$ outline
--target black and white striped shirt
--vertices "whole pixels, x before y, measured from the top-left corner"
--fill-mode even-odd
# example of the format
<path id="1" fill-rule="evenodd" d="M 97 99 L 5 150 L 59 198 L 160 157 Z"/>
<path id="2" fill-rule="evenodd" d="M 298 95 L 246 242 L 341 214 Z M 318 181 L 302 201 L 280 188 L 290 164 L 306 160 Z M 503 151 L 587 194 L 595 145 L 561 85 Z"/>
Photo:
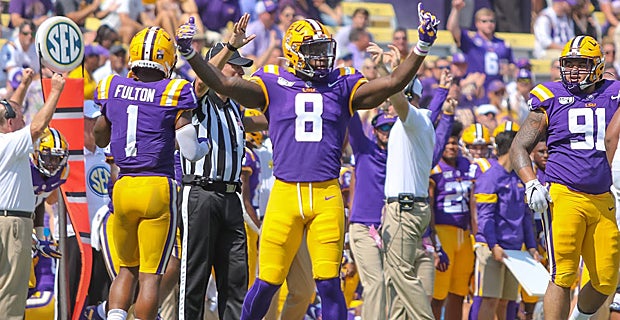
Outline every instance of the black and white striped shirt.
<path id="1" fill-rule="evenodd" d="M 198 138 L 209 138 L 212 146 L 212 152 L 201 159 L 193 163 L 181 156 L 181 162 L 184 176 L 189 174 L 208 178 L 213 181 L 234 182 L 239 182 L 244 151 L 245 136 L 239 105 L 231 99 L 227 101 L 222 101 L 213 90 L 209 90 L 201 99 L 199 106 L 194 112 L 193 123 L 196 127 Z"/>

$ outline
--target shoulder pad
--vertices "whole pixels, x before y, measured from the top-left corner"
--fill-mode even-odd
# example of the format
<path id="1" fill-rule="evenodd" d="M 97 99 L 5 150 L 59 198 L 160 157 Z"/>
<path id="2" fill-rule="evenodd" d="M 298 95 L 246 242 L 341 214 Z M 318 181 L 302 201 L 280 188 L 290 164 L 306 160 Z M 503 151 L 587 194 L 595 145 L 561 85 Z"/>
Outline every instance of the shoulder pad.
<path id="1" fill-rule="evenodd" d="M 530 91 L 531 95 L 536 97 L 541 102 L 545 101 L 554 97 L 554 93 L 543 83 L 544 84 L 539 84 Z"/>
<path id="2" fill-rule="evenodd" d="M 431 174 L 437 174 L 442 172 L 442 170 L 439 164 L 438 164 L 431 170 Z"/>

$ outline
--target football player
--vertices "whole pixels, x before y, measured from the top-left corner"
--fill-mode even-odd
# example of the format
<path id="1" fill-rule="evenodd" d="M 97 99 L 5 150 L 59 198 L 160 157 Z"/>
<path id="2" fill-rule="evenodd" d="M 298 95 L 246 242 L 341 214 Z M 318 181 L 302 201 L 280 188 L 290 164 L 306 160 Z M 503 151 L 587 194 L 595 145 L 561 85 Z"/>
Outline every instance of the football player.
<path id="1" fill-rule="evenodd" d="M 580 292 L 577 306 L 571 314 L 570 319 L 588 319 L 616 288 L 620 258 L 618 247 L 620 237 L 615 218 L 615 202 L 610 190 L 612 179 L 610 165 L 605 156 L 606 145 L 604 138 L 617 139 L 618 131 L 604 133 L 618 107 L 619 82 L 602 79 L 605 66 L 600 44 L 593 38 L 588 36 L 577 36 L 566 43 L 559 58 L 562 82 L 547 82 L 537 85 L 530 93 L 530 113 L 517 134 L 511 149 L 511 157 L 514 170 L 526 184 L 526 198 L 531 209 L 542 214 L 546 237 L 551 278 L 544 299 L 544 318 L 565 319 L 569 316 L 570 287 L 576 281 L 580 255 L 591 274 L 591 279 Z M 545 170 L 547 180 L 551 185 L 549 190 L 538 180 L 531 163 L 530 152 L 540 139 L 546 133 L 549 155 Z M 615 150 L 615 146 L 607 145 L 607 150 Z"/>
<path id="2" fill-rule="evenodd" d="M 446 319 L 460 319 L 462 314 L 462 308 L 463 298 L 469 293 L 469 280 L 473 270 L 474 256 L 472 244 L 470 240 L 470 231 L 473 223 L 471 213 L 476 211 L 472 207 L 474 203 L 469 200 L 473 198 L 472 178 L 470 171 L 470 161 L 459 154 L 458 140 L 463 126 L 458 122 L 453 127 L 440 162 L 431 171 L 430 180 L 429 195 L 435 221 L 435 229 L 444 250 L 451 262 L 447 269 L 442 272 L 436 272 L 432 304 L 433 312 L 436 318 L 440 318 L 443 307 L 447 297 L 445 315 Z"/>
<path id="3" fill-rule="evenodd" d="M 348 122 L 354 110 L 374 108 L 393 94 L 403 89 L 416 73 L 435 39 L 438 20 L 419 6 L 419 41 L 413 51 L 391 75 L 368 81 L 354 68 L 333 68 L 336 44 L 329 32 L 321 23 L 311 19 L 299 20 L 291 25 L 283 38 L 282 45 L 284 55 L 289 64 L 288 69 L 270 64 L 257 71 L 250 80 L 225 77 L 218 69 L 204 61 L 191 47 L 191 40 L 195 34 L 195 26 L 192 21 L 181 26 L 177 33 L 177 42 L 181 53 L 189 62 L 199 78 L 215 91 L 230 97 L 247 107 L 261 108 L 269 120 L 269 131 L 274 147 L 274 174 L 276 178 L 263 223 L 259 257 L 259 277 L 246 296 L 241 319 L 261 319 L 265 314 L 273 295 L 284 281 L 293 258 L 292 252 L 296 252 L 306 231 L 308 247 L 312 261 L 314 275 L 322 304 L 323 320 L 346 319 L 346 308 L 340 287 L 339 276 L 343 245 L 344 225 L 344 206 L 338 182 L 341 150 Z M 230 54 L 237 49 L 228 43 L 226 47 Z"/>
<path id="4" fill-rule="evenodd" d="M 159 286 L 173 249 L 177 223 L 176 200 L 177 187 L 174 178 L 174 162 L 175 136 L 181 152 L 186 158 L 195 160 L 204 156 L 210 150 L 208 143 L 197 141 L 196 133 L 191 123 L 191 110 L 196 107 L 196 96 L 190 83 L 181 79 L 169 79 L 176 61 L 175 45 L 169 34 L 159 27 L 148 27 L 137 33 L 130 43 L 130 64 L 132 79 L 113 75 L 99 82 L 95 95 L 95 102 L 102 107 L 102 116 L 98 118 L 94 129 L 97 146 L 104 148 L 109 144 L 115 162 L 120 169 L 120 177 L 116 182 L 112 200 L 115 212 L 112 226 L 114 230 L 113 240 L 120 262 L 120 271 L 110 287 L 108 320 L 125 319 L 134 296 L 134 291 L 139 277 L 140 287 L 135 308 L 135 317 L 141 319 L 156 319 L 160 291 Z"/>

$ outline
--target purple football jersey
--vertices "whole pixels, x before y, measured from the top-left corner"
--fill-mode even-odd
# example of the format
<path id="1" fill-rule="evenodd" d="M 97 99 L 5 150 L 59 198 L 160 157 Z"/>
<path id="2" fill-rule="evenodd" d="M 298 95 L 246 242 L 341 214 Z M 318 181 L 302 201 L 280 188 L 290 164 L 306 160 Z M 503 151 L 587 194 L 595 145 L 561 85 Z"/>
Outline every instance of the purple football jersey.
<path id="1" fill-rule="evenodd" d="M 548 134 L 547 143 L 549 151 L 549 158 L 545 169 L 546 181 L 563 184 L 572 190 L 592 194 L 608 193 L 612 182 L 610 168 L 606 158 L 604 141 L 606 128 L 618 107 L 620 92 L 620 82 L 604 80 L 594 93 L 574 95 L 567 90 L 561 82 L 547 82 L 536 86 L 530 93 L 530 110 L 541 109 L 545 111 L 548 121 Z"/>
<path id="2" fill-rule="evenodd" d="M 115 162 L 120 167 L 120 175 L 139 176 L 164 176 L 174 179 L 175 123 L 180 113 L 186 110 L 190 110 L 196 108 L 196 98 L 193 88 L 188 81 L 180 79 L 165 79 L 155 82 L 146 83 L 118 76 L 109 76 L 100 82 L 95 93 L 95 102 L 102 107 L 102 114 L 112 123 L 112 130 L 110 146 Z"/>
<path id="3" fill-rule="evenodd" d="M 485 89 L 492 80 L 503 80 L 500 71 L 500 62 L 508 64 L 513 62 L 513 55 L 512 50 L 504 40 L 496 37 L 489 41 L 483 38 L 477 32 L 473 37 L 469 35 L 467 29 L 461 29 L 461 43 L 460 48 L 465 55 L 468 64 L 467 73 L 479 72 L 486 74 L 485 85 Z"/>
<path id="4" fill-rule="evenodd" d="M 268 65 L 256 71 L 251 80 L 257 82 L 263 88 L 267 104 L 263 110 L 269 121 L 269 131 L 273 144 L 274 175 L 280 180 L 291 182 L 316 182 L 339 178 L 341 152 L 347 127 L 352 114 L 351 98 L 359 86 L 367 81 L 362 74 L 352 68 L 339 68 L 332 71 L 325 82 L 316 82 L 304 81 L 292 73 L 292 69 L 281 68 L 273 65 Z"/>
<path id="5" fill-rule="evenodd" d="M 463 157 L 457 157 L 456 167 L 452 167 L 442 160 L 432 169 L 430 177 L 434 183 L 435 195 L 434 207 L 435 213 L 435 224 L 456 226 L 464 230 L 468 229 L 470 222 L 470 214 L 469 199 L 473 176 L 470 175 L 470 161 Z"/>
<path id="6" fill-rule="evenodd" d="M 69 174 L 69 168 L 68 163 L 64 168 L 60 170 L 54 175 L 50 177 L 44 176 L 32 162 L 32 159 L 30 163 L 33 185 L 34 193 L 36 197 L 35 205 L 38 205 L 50 195 L 50 193 L 65 183 L 67 178 Z"/>
<path id="7" fill-rule="evenodd" d="M 484 173 L 476 180 L 475 193 L 477 204 L 478 230 L 475 236 L 476 241 L 486 243 L 491 247 L 498 243 L 503 249 L 520 250 L 524 242 L 527 248 L 535 248 L 536 244 L 534 235 L 532 215 L 525 201 L 525 186 L 514 171 L 508 172 L 499 162 L 494 162 L 491 168 Z"/>
<path id="8" fill-rule="evenodd" d="M 250 198 L 253 206 L 256 210 L 258 207 L 258 202 L 256 196 L 256 192 L 259 185 L 259 179 L 261 168 L 258 156 L 256 154 L 251 148 L 245 147 L 245 153 L 242 166 L 242 170 L 250 170 L 251 172 L 249 178 Z"/>

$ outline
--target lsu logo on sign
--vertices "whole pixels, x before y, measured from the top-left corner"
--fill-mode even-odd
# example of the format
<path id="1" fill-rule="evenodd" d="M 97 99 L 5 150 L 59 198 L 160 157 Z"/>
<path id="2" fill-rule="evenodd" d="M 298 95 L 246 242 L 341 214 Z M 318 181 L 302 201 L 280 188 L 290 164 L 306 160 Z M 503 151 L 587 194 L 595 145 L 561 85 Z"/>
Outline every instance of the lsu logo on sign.
<path id="1" fill-rule="evenodd" d="M 77 67 L 82 61 L 84 54 L 84 45 L 83 36 L 77 25 L 71 20 L 65 17 L 58 17 L 48 18 L 38 29 L 36 35 L 35 44 L 43 64 L 54 71 L 59 73 L 71 71 Z"/>
<path id="2" fill-rule="evenodd" d="M 103 165 L 96 165 L 91 167 L 87 175 L 86 179 L 89 190 L 99 196 L 105 196 L 109 194 L 108 189 L 108 184 L 110 177 L 110 172 L 109 168 Z"/>

